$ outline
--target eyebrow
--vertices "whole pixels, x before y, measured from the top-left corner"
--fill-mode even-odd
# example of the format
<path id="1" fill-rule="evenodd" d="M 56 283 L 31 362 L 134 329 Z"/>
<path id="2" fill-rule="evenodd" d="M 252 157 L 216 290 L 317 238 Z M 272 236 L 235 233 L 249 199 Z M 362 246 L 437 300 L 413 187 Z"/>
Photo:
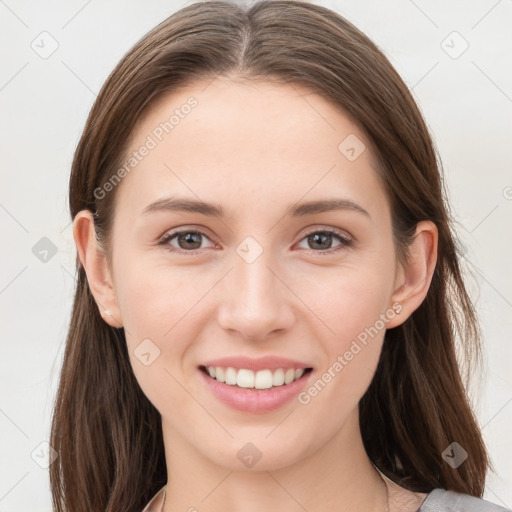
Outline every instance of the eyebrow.
<path id="1" fill-rule="evenodd" d="M 224 209 L 220 205 L 197 200 L 173 197 L 168 197 L 156 201 L 150 204 L 142 211 L 142 215 L 163 211 L 196 213 L 208 216 L 224 217 Z M 299 217 L 321 213 L 329 211 L 346 210 L 357 212 L 371 218 L 370 214 L 362 207 L 351 200 L 334 198 L 330 199 L 312 201 L 293 204 L 288 207 L 285 211 L 285 216 Z"/>

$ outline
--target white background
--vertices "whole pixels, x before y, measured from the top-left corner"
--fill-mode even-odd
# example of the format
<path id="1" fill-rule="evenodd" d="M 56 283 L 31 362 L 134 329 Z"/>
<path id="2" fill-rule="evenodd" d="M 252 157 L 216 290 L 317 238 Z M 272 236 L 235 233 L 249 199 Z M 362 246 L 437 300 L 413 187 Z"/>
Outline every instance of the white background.
<path id="1" fill-rule="evenodd" d="M 0 512 L 51 511 L 47 469 L 39 467 L 30 454 L 49 438 L 50 415 L 56 388 L 73 295 L 75 250 L 67 204 L 67 189 L 72 156 L 89 110 L 104 80 L 125 52 L 149 29 L 189 2 L 163 1 L 40 1 L 0 0 L 0 95 L 1 165 L 0 220 L 2 231 L 0 287 L 1 326 L 0 467 Z M 331 0 L 317 3 L 338 11 L 366 33 L 382 48 L 413 91 L 434 137 L 444 165 L 450 200 L 468 259 L 475 267 L 471 290 L 484 328 L 487 371 L 484 381 L 470 393 L 497 472 L 488 476 L 485 499 L 512 508 L 512 448 L 511 443 L 512 397 L 511 366 L 512 356 L 512 282 L 511 277 L 512 177 L 510 167 L 512 159 L 512 74 L 510 68 L 512 6 L 510 0 L 434 1 L 430 0 L 354 1 Z M 44 60 L 30 46 L 45 30 L 59 43 L 56 51 Z M 31 250 L 42 237 L 50 238 L 58 252 L 44 264 Z M 465 41 L 470 45 L 457 59 L 451 57 L 462 49 Z"/>

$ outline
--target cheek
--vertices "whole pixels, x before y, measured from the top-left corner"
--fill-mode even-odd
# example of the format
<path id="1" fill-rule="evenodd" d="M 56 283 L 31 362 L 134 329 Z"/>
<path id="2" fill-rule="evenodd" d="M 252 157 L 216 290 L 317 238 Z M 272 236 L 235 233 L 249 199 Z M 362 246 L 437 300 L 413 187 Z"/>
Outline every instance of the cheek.
<path id="1" fill-rule="evenodd" d="M 297 295 L 302 296 L 317 318 L 320 328 L 318 332 L 326 342 L 329 354 L 346 350 L 352 340 L 361 335 L 364 339 L 364 333 L 368 328 L 374 332 L 373 326 L 382 331 L 385 326 L 380 319 L 381 314 L 385 313 L 388 303 L 392 286 L 392 270 L 377 266 L 366 265 L 366 266 L 341 268 L 333 272 L 331 268 L 329 273 L 318 274 L 314 279 L 309 279 L 306 286 L 297 281 L 294 288 L 299 291 Z"/>
<path id="2" fill-rule="evenodd" d="M 134 342 L 145 337 L 152 338 L 156 340 L 165 340 L 171 337 L 176 329 L 180 329 L 183 324 L 190 324 L 189 313 L 194 311 L 202 297 L 208 289 L 207 284 L 197 274 L 190 270 L 185 270 L 181 267 L 174 268 L 158 263 L 154 264 L 141 258 L 139 262 L 126 259 L 119 272 L 120 279 L 117 287 L 117 296 L 123 322 L 130 333 Z"/>
<path id="3" fill-rule="evenodd" d="M 324 337 L 324 349 L 326 356 L 326 360 L 321 370 L 322 379 L 332 390 L 337 389 L 336 394 L 337 399 L 340 403 L 348 404 L 354 401 L 353 406 L 364 393 L 373 378 L 379 359 L 385 332 L 385 322 L 378 317 L 382 311 L 380 301 L 369 296 L 367 301 L 362 303 L 354 300 L 341 303 L 342 309 L 330 316 L 330 323 L 335 334 L 330 334 Z"/>
<path id="4" fill-rule="evenodd" d="M 370 294 L 365 300 L 340 300 L 338 304 L 341 308 L 331 314 L 327 319 L 335 333 L 326 334 L 321 339 L 323 355 L 322 362 L 310 384 L 298 397 L 298 401 L 304 409 L 301 416 L 304 421 L 304 428 L 314 430 L 318 424 L 323 424 L 325 439 L 334 435 L 356 409 L 360 400 L 368 388 L 374 376 L 380 357 L 385 331 L 385 323 L 379 319 L 381 302 Z"/>
<path id="5" fill-rule="evenodd" d="M 367 265 L 364 270 L 357 268 L 340 270 L 338 278 L 327 281 L 316 280 L 316 285 L 309 287 L 309 300 L 315 303 L 314 313 L 322 321 L 315 324 L 322 326 L 317 330 L 319 346 L 322 352 L 322 359 L 314 389 L 307 393 L 301 403 L 314 403 L 319 407 L 318 414 L 325 412 L 343 417 L 354 408 L 370 384 L 378 364 L 386 328 L 386 316 L 392 272 L 378 265 L 373 266 Z M 389 317 L 394 316 L 394 312 L 390 311 Z"/>
<path id="6" fill-rule="evenodd" d="M 128 350 L 135 375 L 143 381 L 152 378 L 153 373 L 146 369 L 160 366 L 164 367 L 162 361 L 169 352 L 170 359 L 175 360 L 178 353 L 184 349 L 179 343 L 187 338 L 176 335 L 184 324 L 190 325 L 187 313 L 198 299 L 199 291 L 189 284 L 175 271 L 168 269 L 164 272 L 161 268 L 125 258 L 117 264 L 116 295 L 124 327 Z"/>

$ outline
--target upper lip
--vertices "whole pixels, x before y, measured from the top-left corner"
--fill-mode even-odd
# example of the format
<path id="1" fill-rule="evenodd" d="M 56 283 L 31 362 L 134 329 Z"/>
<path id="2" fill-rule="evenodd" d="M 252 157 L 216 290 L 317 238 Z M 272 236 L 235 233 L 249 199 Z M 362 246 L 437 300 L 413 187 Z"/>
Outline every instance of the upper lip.
<path id="1" fill-rule="evenodd" d="M 202 365 L 212 367 L 232 367 L 238 369 L 248 369 L 254 371 L 267 369 L 274 370 L 281 368 L 285 368 L 304 369 L 312 367 L 308 365 L 285 357 L 270 356 L 266 356 L 258 358 L 252 358 L 241 356 L 231 356 L 207 361 Z"/>

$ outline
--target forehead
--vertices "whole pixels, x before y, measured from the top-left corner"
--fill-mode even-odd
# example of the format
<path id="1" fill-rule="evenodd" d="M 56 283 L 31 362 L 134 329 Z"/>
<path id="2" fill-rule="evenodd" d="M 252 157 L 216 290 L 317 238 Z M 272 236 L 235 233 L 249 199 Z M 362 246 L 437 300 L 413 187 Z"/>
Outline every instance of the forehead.
<path id="1" fill-rule="evenodd" d="M 242 202 L 246 208 L 297 201 L 321 193 L 348 195 L 353 199 L 374 195 L 373 202 L 382 201 L 382 189 L 375 171 L 376 164 L 366 137 L 339 107 L 302 86 L 264 82 L 243 82 L 224 77 L 218 77 L 213 80 L 201 81 L 160 97 L 139 121 L 133 131 L 125 161 L 127 171 L 117 192 L 117 208 L 129 203 L 131 215 L 141 212 L 148 203 L 173 193 L 214 201 L 230 202 L 239 207 Z"/>

